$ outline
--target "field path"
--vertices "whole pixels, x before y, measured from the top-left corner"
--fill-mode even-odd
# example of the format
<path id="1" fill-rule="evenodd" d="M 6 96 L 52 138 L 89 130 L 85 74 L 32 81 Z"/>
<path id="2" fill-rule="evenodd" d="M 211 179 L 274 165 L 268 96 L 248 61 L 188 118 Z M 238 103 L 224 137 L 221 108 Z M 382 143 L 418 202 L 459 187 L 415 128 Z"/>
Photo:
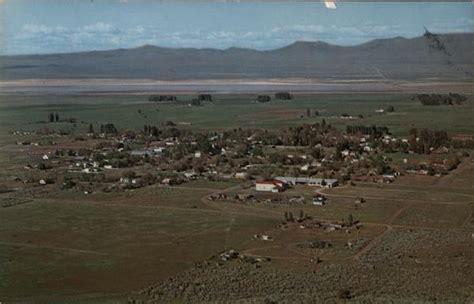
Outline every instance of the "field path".
<path id="1" fill-rule="evenodd" d="M 59 251 L 70 252 L 72 253 L 89 254 L 105 256 L 128 257 L 130 257 L 131 256 L 119 255 L 113 254 L 95 251 L 89 250 L 78 249 L 72 248 L 60 247 L 41 245 L 32 244 L 26 243 L 10 242 L 6 242 L 0 241 L 0 246 L 21 247 L 44 249 Z"/>

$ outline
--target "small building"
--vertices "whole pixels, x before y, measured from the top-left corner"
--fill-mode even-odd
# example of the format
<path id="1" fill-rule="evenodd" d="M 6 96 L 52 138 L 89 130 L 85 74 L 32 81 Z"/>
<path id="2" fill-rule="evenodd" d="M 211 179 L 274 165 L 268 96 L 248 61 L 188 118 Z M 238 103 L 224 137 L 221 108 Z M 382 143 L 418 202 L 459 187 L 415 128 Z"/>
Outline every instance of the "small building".
<path id="1" fill-rule="evenodd" d="M 287 183 L 283 181 L 276 179 L 263 179 L 265 180 L 260 180 L 256 182 L 255 186 L 255 190 L 257 191 L 266 192 L 273 192 L 275 193 L 284 191 L 287 187 Z"/>
<path id="2" fill-rule="evenodd" d="M 197 174 L 194 172 L 184 172 L 184 176 L 186 179 L 193 180 L 197 178 Z"/>
<path id="3" fill-rule="evenodd" d="M 384 173 L 382 176 L 384 180 L 392 182 L 396 179 L 397 175 L 398 175 L 397 172 L 390 172 L 388 173 Z"/>
<path id="4" fill-rule="evenodd" d="M 326 197 L 322 195 L 319 194 L 314 197 L 313 198 L 313 205 L 322 206 L 325 204 L 326 204 Z"/>
<path id="5" fill-rule="evenodd" d="M 246 172 L 238 172 L 236 173 L 235 174 L 235 178 L 240 179 L 247 179 L 248 175 Z"/>

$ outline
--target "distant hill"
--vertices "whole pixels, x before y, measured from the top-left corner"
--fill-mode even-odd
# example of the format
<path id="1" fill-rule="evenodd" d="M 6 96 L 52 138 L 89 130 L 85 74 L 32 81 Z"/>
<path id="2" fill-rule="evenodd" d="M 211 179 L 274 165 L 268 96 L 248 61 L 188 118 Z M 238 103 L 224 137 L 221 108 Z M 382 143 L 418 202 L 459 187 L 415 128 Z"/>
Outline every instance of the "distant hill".
<path id="1" fill-rule="evenodd" d="M 410 39 L 400 37 L 374 40 L 357 46 L 342 47 L 321 42 L 308 42 L 300 41 L 279 49 L 264 51 L 239 48 L 230 48 L 225 50 L 184 48 L 174 49 L 147 45 L 139 48 L 61 54 L 39 55 L 0 56 L 0 79 L 5 80 L 11 79 L 50 78 L 144 78 L 170 80 L 187 79 L 218 79 L 287 78 L 354 79 L 424 79 L 428 78 L 463 79 L 474 77 L 474 33 L 436 35 L 427 32 L 424 36 Z"/>

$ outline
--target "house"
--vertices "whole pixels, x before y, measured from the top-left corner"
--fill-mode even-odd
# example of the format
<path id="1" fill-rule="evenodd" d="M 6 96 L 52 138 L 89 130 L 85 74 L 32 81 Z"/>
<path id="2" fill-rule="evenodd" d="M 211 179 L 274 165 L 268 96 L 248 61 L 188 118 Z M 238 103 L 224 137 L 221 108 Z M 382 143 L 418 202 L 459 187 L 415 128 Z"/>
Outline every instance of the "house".
<path id="1" fill-rule="evenodd" d="M 120 183 L 127 184 L 135 184 L 137 183 L 137 179 L 136 178 L 122 177 L 120 179 Z"/>
<path id="2" fill-rule="evenodd" d="M 155 155 L 163 153 L 165 149 L 161 147 L 157 147 L 159 148 L 149 148 L 139 149 L 131 151 L 131 155 L 134 156 L 147 156 L 145 155 L 151 156 L 155 156 Z"/>
<path id="3" fill-rule="evenodd" d="M 384 180 L 390 181 L 394 181 L 398 175 L 398 173 L 396 172 L 386 172 L 388 173 L 384 173 L 382 177 L 383 177 Z"/>
<path id="4" fill-rule="evenodd" d="M 235 174 L 235 178 L 240 179 L 247 179 L 248 175 L 246 172 L 238 172 L 236 173 Z"/>
<path id="5" fill-rule="evenodd" d="M 265 180 L 260 180 L 256 182 L 255 186 L 255 190 L 257 191 L 268 192 L 273 192 L 275 193 L 284 191 L 287 187 L 287 183 L 283 181 L 276 179 L 263 179 Z"/>
<path id="6" fill-rule="evenodd" d="M 194 172 L 184 172 L 184 177 L 187 179 L 195 179 L 197 178 L 197 174 Z"/>
<path id="7" fill-rule="evenodd" d="M 273 241 L 273 238 L 271 236 L 267 235 L 263 234 L 265 235 L 261 235 L 258 234 L 254 235 L 254 238 L 258 240 L 269 241 Z"/>
<path id="8" fill-rule="evenodd" d="M 325 204 L 326 204 L 326 197 L 322 195 L 319 194 L 317 195 L 313 198 L 313 205 L 322 206 Z"/>
<path id="9" fill-rule="evenodd" d="M 299 169 L 302 171 L 308 171 L 310 167 L 307 163 L 306 165 L 304 165 Z"/>

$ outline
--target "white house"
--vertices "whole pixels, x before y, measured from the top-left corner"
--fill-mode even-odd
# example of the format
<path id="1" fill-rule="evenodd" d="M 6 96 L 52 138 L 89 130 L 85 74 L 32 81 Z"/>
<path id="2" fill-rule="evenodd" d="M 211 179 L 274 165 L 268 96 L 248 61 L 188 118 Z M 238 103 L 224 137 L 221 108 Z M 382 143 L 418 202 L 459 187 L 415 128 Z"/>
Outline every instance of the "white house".
<path id="1" fill-rule="evenodd" d="M 239 172 L 235 173 L 235 178 L 240 179 L 246 179 L 248 176 L 249 175 L 245 172 Z"/>
<path id="2" fill-rule="evenodd" d="M 326 203 L 326 198 L 322 195 L 316 195 L 313 199 L 313 205 L 322 206 Z"/>

